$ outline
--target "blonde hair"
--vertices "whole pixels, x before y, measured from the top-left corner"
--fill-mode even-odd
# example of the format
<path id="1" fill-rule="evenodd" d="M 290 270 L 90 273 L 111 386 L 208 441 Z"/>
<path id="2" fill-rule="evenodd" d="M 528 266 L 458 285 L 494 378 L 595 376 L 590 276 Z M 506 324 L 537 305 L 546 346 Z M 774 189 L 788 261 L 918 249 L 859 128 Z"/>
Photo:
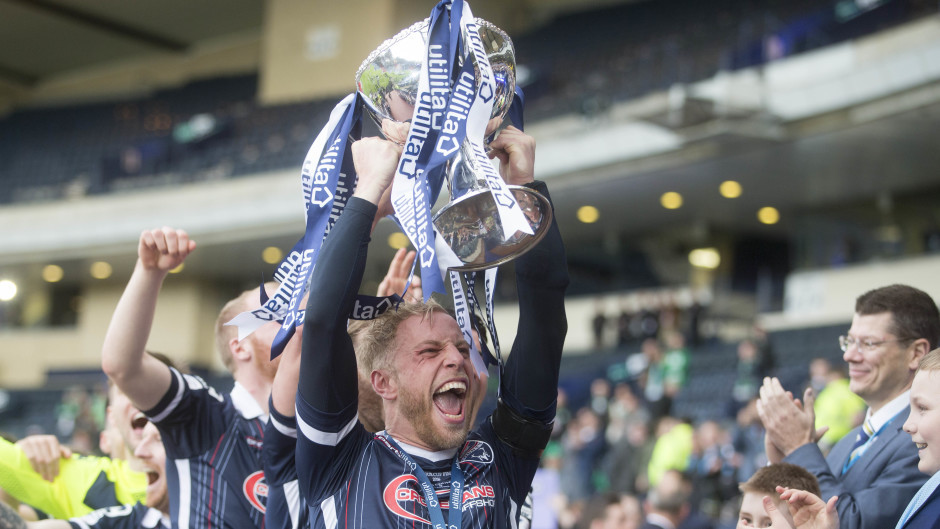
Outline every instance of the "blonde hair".
<path id="1" fill-rule="evenodd" d="M 391 357 L 388 353 L 392 351 L 400 324 L 413 316 L 428 317 L 435 312 L 447 313 L 446 309 L 432 299 L 425 303 L 402 302 L 397 309 L 390 310 L 373 320 L 358 320 L 350 323 L 347 331 L 352 338 L 360 372 L 368 374 L 377 369 L 388 369 L 392 368 Z"/>
<path id="2" fill-rule="evenodd" d="M 228 371 L 234 375 L 235 369 L 235 363 L 228 344 L 233 338 L 237 339 L 238 331 L 236 326 L 228 326 L 224 324 L 243 312 L 260 306 L 260 293 L 259 288 L 253 288 L 245 291 L 225 304 L 221 310 L 215 325 L 215 336 L 216 348 L 220 358 Z M 266 291 L 270 294 L 277 289 L 278 283 L 272 281 L 264 284 Z"/>
<path id="3" fill-rule="evenodd" d="M 935 371 L 940 370 L 940 348 L 932 350 L 925 354 L 918 365 L 917 372 L 924 371 Z"/>

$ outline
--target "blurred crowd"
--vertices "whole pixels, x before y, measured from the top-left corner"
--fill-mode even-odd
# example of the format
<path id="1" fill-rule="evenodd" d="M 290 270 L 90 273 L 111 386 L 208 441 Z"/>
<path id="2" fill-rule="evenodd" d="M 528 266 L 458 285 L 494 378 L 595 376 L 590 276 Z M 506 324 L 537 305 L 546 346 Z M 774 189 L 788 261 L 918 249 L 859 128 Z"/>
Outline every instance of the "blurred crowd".
<path id="1" fill-rule="evenodd" d="M 726 367 L 735 373 L 729 401 L 716 394 L 714 412 L 709 419 L 692 420 L 676 414 L 673 404 L 689 377 L 690 358 L 695 349 L 687 347 L 685 335 L 673 327 L 657 335 L 642 338 L 640 351 L 609 367 L 606 376 L 594 380 L 590 386 L 590 396 L 584 406 L 573 408 L 564 389 L 559 390 L 558 409 L 553 434 L 533 484 L 533 529 L 558 529 L 604 527 L 623 529 L 641 527 L 646 513 L 659 508 L 672 509 L 679 522 L 676 529 L 735 527 L 742 496 L 738 486 L 767 464 L 764 446 L 764 431 L 757 413 L 756 402 L 763 377 L 776 375 L 774 356 L 765 334 L 755 328 L 749 337 L 738 342 L 736 365 Z M 846 375 L 824 358 L 812 360 L 804 380 L 819 396 L 816 402 L 817 424 L 831 426 L 820 445 L 828 449 L 852 428 L 861 423 L 866 405 L 849 390 Z M 656 491 L 662 487 L 672 490 L 672 495 Z"/>

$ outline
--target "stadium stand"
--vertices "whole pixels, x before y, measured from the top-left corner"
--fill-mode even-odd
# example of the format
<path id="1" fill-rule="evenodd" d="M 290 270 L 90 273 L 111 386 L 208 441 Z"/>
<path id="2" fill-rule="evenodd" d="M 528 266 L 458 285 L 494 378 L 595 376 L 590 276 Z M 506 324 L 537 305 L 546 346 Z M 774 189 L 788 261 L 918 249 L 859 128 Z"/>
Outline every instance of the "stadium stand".
<path id="1" fill-rule="evenodd" d="M 20 108 L 0 119 L 0 206 L 64 200 L 195 182 L 240 178 L 297 167 L 336 100 L 328 99 L 264 106 L 257 101 L 258 74 L 203 79 L 138 98 L 51 108 Z M 520 64 L 526 68 L 527 120 L 535 123 L 567 113 L 600 118 L 612 105 L 711 77 L 718 72 L 738 70 L 881 31 L 937 12 L 936 2 L 925 0 L 875 1 L 877 9 L 862 10 L 853 2 L 819 2 L 815 0 L 716 0 L 667 0 L 630 3 L 568 14 L 515 38 Z M 734 418 L 728 407 L 737 375 L 737 340 L 714 331 L 689 348 L 688 381 L 672 402 L 672 415 L 698 425 L 713 420 L 732 431 Z M 836 339 L 849 324 L 829 321 L 769 332 L 766 341 L 775 361 L 773 371 L 789 389 L 805 386 L 810 361 L 817 357 L 842 362 Z M 607 248 L 586 248 L 568 261 L 573 273 L 572 293 L 594 293 L 600 284 L 622 293 L 665 286 L 650 259 L 638 249 L 618 247 L 617 270 L 605 268 Z M 626 384 L 640 394 L 640 377 L 612 376 L 639 351 L 639 342 L 600 348 L 587 346 L 584 341 L 563 359 L 560 386 L 568 395 L 567 409 L 573 412 L 591 405 L 591 385 L 597 378 Z M 0 403 L 0 431 L 17 437 L 36 432 L 56 432 L 55 412 L 73 381 L 51 373 L 47 388 L 5 391 Z M 231 378 L 196 368 L 223 392 L 231 386 Z M 605 490 L 602 463 L 594 469 L 596 490 Z M 588 314 L 569 314 L 569 321 L 587 323 Z M 566 442 L 561 431 L 555 438 L 561 446 Z M 738 284 L 741 278 L 731 277 L 727 283 Z M 579 308 L 589 304 L 582 295 Z M 740 481 L 749 476 L 732 473 Z M 756 289 L 749 277 L 748 290 Z M 717 310 L 712 319 L 723 319 Z"/>
<path id="2" fill-rule="evenodd" d="M 300 165 L 309 142 L 335 102 L 331 99 L 262 107 L 256 101 L 258 77 L 254 74 L 194 81 L 180 88 L 161 90 L 143 98 L 69 107 L 18 110 L 0 119 L 0 172 L 6 184 L 0 188 L 0 204 L 54 200 L 139 188 L 248 175 Z M 735 70 L 871 33 L 936 11 L 936 6 L 925 0 L 897 0 L 842 21 L 831 4 L 805 0 L 794 2 L 764 0 L 751 2 L 675 0 L 668 2 L 639 2 L 565 15 L 545 26 L 515 38 L 519 64 L 526 67 L 527 117 L 532 122 L 566 113 L 596 114 L 613 104 L 678 84 L 703 80 L 721 70 Z M 778 51 L 768 51 L 770 39 L 780 40 Z"/>

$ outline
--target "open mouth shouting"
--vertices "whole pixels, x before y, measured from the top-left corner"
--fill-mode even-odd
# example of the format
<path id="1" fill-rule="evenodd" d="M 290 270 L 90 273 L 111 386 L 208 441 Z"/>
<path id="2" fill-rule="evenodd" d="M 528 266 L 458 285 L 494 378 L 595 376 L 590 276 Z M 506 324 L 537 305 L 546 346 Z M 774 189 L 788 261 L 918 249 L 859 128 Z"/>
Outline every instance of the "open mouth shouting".
<path id="1" fill-rule="evenodd" d="M 144 428 L 150 420 L 141 412 L 137 412 L 134 416 L 131 421 L 131 427 L 135 434 L 141 436 Z"/>
<path id="2" fill-rule="evenodd" d="M 467 393 L 467 382 L 464 380 L 453 380 L 444 384 L 436 390 L 433 396 L 433 400 L 437 408 L 448 422 L 459 423 L 463 422 L 464 418 L 464 404 Z"/>
<path id="3" fill-rule="evenodd" d="M 148 488 L 151 487 L 159 481 L 160 477 L 159 472 L 153 469 L 147 469 L 146 474 L 148 481 Z"/>

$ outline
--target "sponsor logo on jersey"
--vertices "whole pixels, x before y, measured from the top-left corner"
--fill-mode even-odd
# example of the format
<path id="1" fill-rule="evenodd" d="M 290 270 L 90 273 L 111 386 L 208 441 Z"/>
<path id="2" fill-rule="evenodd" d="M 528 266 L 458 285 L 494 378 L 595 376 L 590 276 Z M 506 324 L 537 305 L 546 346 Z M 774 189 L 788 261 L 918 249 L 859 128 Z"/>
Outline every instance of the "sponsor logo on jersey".
<path id="1" fill-rule="evenodd" d="M 251 505 L 262 513 L 264 513 L 266 509 L 265 505 L 268 494 L 268 488 L 264 480 L 264 476 L 263 471 L 257 471 L 248 476 L 243 484 L 243 491 L 247 499 Z"/>
<path id="2" fill-rule="evenodd" d="M 461 453 L 459 463 L 466 463 L 491 464 L 494 459 L 494 453 L 490 445 L 484 441 L 476 440 L 468 440 L 465 444 Z"/>
<path id="3" fill-rule="evenodd" d="M 423 507 L 422 511 L 427 508 L 427 502 L 420 488 L 417 478 L 412 473 L 394 478 L 385 488 L 383 492 L 383 499 L 386 506 L 392 513 L 407 520 L 415 521 L 430 524 L 429 520 L 409 510 L 416 510 L 417 503 Z M 466 487 L 463 493 L 462 506 L 463 510 L 472 507 L 493 507 L 495 503 L 495 493 L 493 487 L 488 485 Z M 441 509 L 446 511 L 450 506 L 448 490 L 436 490 Z"/>

